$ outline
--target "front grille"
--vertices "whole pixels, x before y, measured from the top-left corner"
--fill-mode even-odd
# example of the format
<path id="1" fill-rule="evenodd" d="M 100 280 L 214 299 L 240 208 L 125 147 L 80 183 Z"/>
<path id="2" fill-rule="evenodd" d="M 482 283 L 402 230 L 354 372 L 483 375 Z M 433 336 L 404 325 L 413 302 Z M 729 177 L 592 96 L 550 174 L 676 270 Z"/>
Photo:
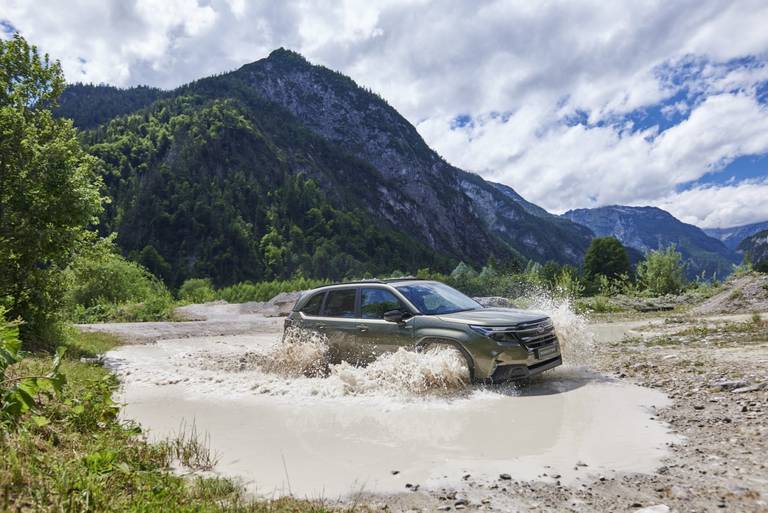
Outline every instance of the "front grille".
<path id="1" fill-rule="evenodd" d="M 551 344 L 557 341 L 553 324 L 550 319 L 542 319 L 540 320 L 517 324 L 512 331 L 524 346 L 529 350 L 534 350 Z"/>

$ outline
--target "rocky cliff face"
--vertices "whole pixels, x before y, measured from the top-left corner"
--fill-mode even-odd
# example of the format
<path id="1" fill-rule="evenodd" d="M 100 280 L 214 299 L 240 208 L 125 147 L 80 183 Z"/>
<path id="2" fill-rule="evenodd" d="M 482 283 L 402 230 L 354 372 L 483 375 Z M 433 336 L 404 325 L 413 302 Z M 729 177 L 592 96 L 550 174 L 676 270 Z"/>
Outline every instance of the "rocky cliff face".
<path id="1" fill-rule="evenodd" d="M 590 209 L 577 209 L 566 212 L 563 216 L 574 222 L 587 226 L 598 236 L 614 236 L 627 246 L 643 252 L 664 248 L 672 244 L 680 251 L 687 263 L 689 276 L 696 276 L 702 273 L 708 276 L 716 274 L 721 277 L 729 274 L 733 265 L 739 258 L 721 242 L 707 235 L 699 228 L 689 224 L 683 223 L 667 212 L 654 207 L 633 207 L 616 205 Z"/>
<path id="2" fill-rule="evenodd" d="M 266 59 L 245 66 L 234 73 L 261 95 L 287 109 L 308 128 L 374 166 L 386 180 L 390 188 L 400 190 L 417 205 L 417 209 L 403 212 L 419 235 L 432 246 L 458 257 L 476 261 L 484 254 L 511 252 L 538 260 L 554 259 L 562 262 L 579 263 L 592 237 L 588 229 L 549 215 L 542 209 L 525 201 L 509 187 L 489 183 L 477 176 L 451 166 L 429 148 L 412 125 L 381 98 L 359 87 L 349 78 L 320 66 L 313 66 L 297 53 L 277 49 Z"/>
<path id="3" fill-rule="evenodd" d="M 223 201 L 215 211 L 227 213 L 226 226 L 246 221 L 242 246 L 257 246 L 249 260 L 269 259 L 259 251 L 270 228 L 284 225 L 274 204 L 291 181 L 286 177 L 302 175 L 313 179 L 331 204 L 342 212 L 365 212 L 366 220 L 358 219 L 367 231 L 352 238 L 361 242 L 353 248 L 327 249 L 332 256 L 354 249 L 354 259 L 361 266 L 367 261 L 364 254 L 376 256 L 382 268 L 397 245 L 400 260 L 423 266 L 462 260 L 477 266 L 492 256 L 502 261 L 529 259 L 579 264 L 593 235 L 589 229 L 549 213 L 522 198 L 511 187 L 487 182 L 480 177 L 452 166 L 430 149 L 410 123 L 380 97 L 356 85 L 349 77 L 310 63 L 297 53 L 280 49 L 263 59 L 226 74 L 205 78 L 168 92 L 144 88 L 122 90 L 104 86 L 72 86 L 62 99 L 60 114 L 73 118 L 78 126 L 91 129 L 84 136 L 93 151 L 110 164 L 106 181 L 114 200 L 105 221 L 106 231 L 119 230 L 126 251 L 163 247 L 162 257 L 207 264 L 214 254 L 191 249 L 206 230 L 215 236 L 223 231 L 206 216 L 191 221 L 196 240 L 187 240 L 186 230 L 176 229 L 158 237 L 151 207 L 143 208 L 175 193 L 194 189 L 198 204 L 221 202 L 220 196 L 249 197 L 249 202 Z M 164 202 L 159 217 L 180 222 L 186 218 L 176 203 Z M 375 231 L 390 233 L 390 248 L 373 243 Z M 328 237 L 341 237 L 342 225 L 330 222 Z M 217 242 L 217 251 L 229 254 L 228 239 Z M 293 238 L 287 233 L 281 247 L 287 248 Z M 226 190 L 226 194 L 212 189 L 206 182 Z M 409 245 L 415 248 L 410 256 L 403 253 Z M 294 223 L 305 223 L 297 214 Z M 424 259 L 426 249 L 433 257 Z"/>

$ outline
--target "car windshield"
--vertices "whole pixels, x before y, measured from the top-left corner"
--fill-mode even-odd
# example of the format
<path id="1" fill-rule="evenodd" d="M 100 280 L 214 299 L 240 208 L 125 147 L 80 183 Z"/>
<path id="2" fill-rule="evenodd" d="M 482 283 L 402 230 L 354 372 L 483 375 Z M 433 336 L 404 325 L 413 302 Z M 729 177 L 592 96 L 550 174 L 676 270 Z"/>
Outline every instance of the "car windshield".
<path id="1" fill-rule="evenodd" d="M 482 308 L 480 304 L 458 291 L 444 284 L 437 282 L 418 282 L 405 285 L 401 285 L 396 287 L 422 314 L 432 315 L 437 314 L 445 314 Z"/>

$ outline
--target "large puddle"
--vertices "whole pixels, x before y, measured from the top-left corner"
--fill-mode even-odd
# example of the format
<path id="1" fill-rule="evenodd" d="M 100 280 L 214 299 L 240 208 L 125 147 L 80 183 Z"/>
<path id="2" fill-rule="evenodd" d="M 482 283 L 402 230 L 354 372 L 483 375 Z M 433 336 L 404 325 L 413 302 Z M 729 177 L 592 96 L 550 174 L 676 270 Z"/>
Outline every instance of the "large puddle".
<path id="1" fill-rule="evenodd" d="M 301 351 L 287 355 L 276 349 L 278 334 L 260 334 L 166 340 L 150 345 L 123 346 L 107 354 L 107 362 L 120 376 L 123 383 L 120 400 L 127 404 L 122 414 L 141 423 L 154 438 L 165 438 L 194 422 L 198 433 L 205 433 L 218 459 L 217 472 L 242 478 L 252 492 L 269 496 L 285 494 L 314 498 L 339 498 L 358 492 L 389 493 L 406 491 L 406 483 L 422 487 L 461 486 L 466 473 L 475 481 L 495 481 L 502 472 L 516 479 L 549 479 L 557 474 L 563 483 L 623 471 L 651 472 L 665 454 L 666 443 L 674 440 L 665 425 L 653 419 L 653 408 L 669 404 L 660 392 L 613 381 L 579 368 L 562 368 L 539 377 L 526 386 L 464 387 L 451 353 L 413 354 L 404 352 L 388 356 L 362 370 L 344 364 L 332 367 L 330 375 L 320 375 L 312 365 L 322 350 L 317 340 L 306 340 Z"/>

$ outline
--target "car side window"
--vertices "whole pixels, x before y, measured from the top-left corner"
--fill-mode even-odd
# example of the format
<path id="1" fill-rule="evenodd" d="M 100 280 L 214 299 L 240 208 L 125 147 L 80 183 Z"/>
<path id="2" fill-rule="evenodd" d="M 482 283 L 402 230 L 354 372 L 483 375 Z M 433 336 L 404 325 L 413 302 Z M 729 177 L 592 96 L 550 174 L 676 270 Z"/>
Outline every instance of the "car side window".
<path id="1" fill-rule="evenodd" d="M 356 317 L 355 305 L 356 297 L 356 289 L 342 289 L 338 290 L 333 290 L 329 291 L 324 310 L 323 316 L 330 317 L 335 317 L 352 318 Z"/>
<path id="2" fill-rule="evenodd" d="M 366 319 L 383 319 L 384 313 L 388 311 L 400 309 L 406 309 L 401 302 L 393 293 L 387 290 L 378 288 L 363 288 L 361 291 L 361 309 L 362 317 Z"/>
<path id="3" fill-rule="evenodd" d="M 302 313 L 309 316 L 317 316 L 319 315 L 325 293 L 321 292 L 314 295 L 304 306 L 301 310 Z"/>

